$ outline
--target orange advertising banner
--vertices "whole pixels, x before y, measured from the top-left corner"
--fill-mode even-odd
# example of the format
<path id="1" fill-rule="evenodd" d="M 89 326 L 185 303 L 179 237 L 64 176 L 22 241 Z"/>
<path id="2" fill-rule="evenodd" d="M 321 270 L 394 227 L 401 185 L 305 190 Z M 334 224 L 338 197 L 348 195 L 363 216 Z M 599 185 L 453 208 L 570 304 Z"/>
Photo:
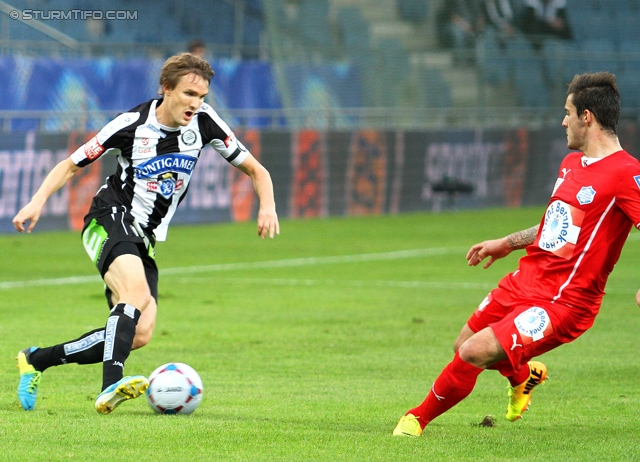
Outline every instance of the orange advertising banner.
<path id="1" fill-rule="evenodd" d="M 385 133 L 371 130 L 353 131 L 349 152 L 349 159 L 347 168 L 346 203 L 347 215 L 358 215 L 381 214 L 385 212 L 385 203 L 387 176 L 387 147 Z"/>
<path id="2" fill-rule="evenodd" d="M 293 171 L 290 213 L 292 217 L 322 217 L 327 215 L 326 180 L 326 164 L 325 155 L 326 149 L 324 135 L 320 132 L 313 130 L 303 130 L 294 134 L 292 138 L 292 157 Z"/>
<path id="3" fill-rule="evenodd" d="M 256 195 L 251 178 L 236 168 L 229 168 L 231 191 L 231 214 L 232 220 L 240 222 L 251 220 L 254 214 L 254 209 L 257 205 L 256 200 Z M 253 156 L 259 161 L 261 156 L 261 144 L 260 131 L 255 129 L 251 129 L 244 132 L 239 132 L 238 137 Z"/>

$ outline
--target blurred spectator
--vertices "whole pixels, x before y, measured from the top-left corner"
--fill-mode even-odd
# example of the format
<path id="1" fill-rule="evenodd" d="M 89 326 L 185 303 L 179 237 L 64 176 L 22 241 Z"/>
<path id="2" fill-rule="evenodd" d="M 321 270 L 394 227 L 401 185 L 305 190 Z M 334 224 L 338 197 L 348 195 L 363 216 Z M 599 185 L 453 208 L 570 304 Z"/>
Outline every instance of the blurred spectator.
<path id="1" fill-rule="evenodd" d="M 92 18 L 87 18 L 85 21 L 85 26 L 88 37 L 90 41 L 94 42 L 98 42 L 104 39 L 110 30 L 109 24 L 105 20 L 101 20 Z"/>
<path id="2" fill-rule="evenodd" d="M 483 0 L 448 0 L 443 3 L 437 19 L 441 45 L 447 48 L 453 48 L 454 52 L 454 62 L 457 64 L 472 64 L 473 60 L 475 41 L 478 36 L 482 33 L 486 23 L 485 8 L 484 10 Z"/>
<path id="3" fill-rule="evenodd" d="M 207 49 L 206 45 L 203 41 L 198 39 L 193 39 L 195 40 L 190 41 L 187 47 L 187 51 L 203 59 L 206 59 L 205 54 L 206 56 Z"/>
<path id="4" fill-rule="evenodd" d="M 573 34 L 567 17 L 566 0 L 524 0 L 524 7 L 520 27 L 523 32 L 528 35 L 536 49 L 541 49 L 543 39 L 549 37 L 569 40 L 573 38 Z"/>
<path id="5" fill-rule="evenodd" d="M 486 12 L 488 24 L 494 28 L 501 43 L 504 43 L 506 39 L 514 36 L 516 32 L 516 25 L 515 27 L 516 18 L 515 9 L 512 3 L 512 0 L 486 0 Z"/>
<path id="6" fill-rule="evenodd" d="M 411 21 L 415 23 L 420 23 L 424 21 L 428 18 L 428 13 L 430 5 L 430 0 L 396 0 L 396 8 L 400 19 Z"/>

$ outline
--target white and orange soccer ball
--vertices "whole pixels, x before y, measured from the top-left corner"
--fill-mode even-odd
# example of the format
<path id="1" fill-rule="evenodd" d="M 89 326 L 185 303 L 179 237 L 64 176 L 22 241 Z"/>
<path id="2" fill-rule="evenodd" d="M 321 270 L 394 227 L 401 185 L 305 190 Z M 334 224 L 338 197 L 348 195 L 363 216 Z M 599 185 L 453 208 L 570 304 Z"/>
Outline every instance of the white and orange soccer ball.
<path id="1" fill-rule="evenodd" d="M 190 414 L 198 407 L 201 402 L 203 394 L 203 386 L 199 374 L 191 367 L 182 363 L 175 362 L 165 364 L 155 369 L 149 377 L 149 386 L 146 392 L 147 402 L 154 412 L 161 414 Z"/>

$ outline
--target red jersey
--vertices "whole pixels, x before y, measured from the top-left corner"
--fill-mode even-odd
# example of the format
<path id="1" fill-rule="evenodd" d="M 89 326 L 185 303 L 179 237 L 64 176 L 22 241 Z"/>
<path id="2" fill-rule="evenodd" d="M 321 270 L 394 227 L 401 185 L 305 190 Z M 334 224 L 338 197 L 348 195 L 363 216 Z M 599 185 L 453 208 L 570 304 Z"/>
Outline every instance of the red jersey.
<path id="1" fill-rule="evenodd" d="M 519 260 L 519 269 L 502 279 L 499 285 L 510 291 L 515 290 L 520 300 L 547 302 L 562 304 L 570 310 L 576 326 L 581 329 L 590 327 L 599 310 L 607 279 L 619 257 L 623 246 L 633 226 L 640 228 L 640 162 L 624 151 L 620 151 L 585 166 L 582 153 L 569 153 L 560 165 L 559 175 L 535 240 L 526 250 L 527 254 Z"/>

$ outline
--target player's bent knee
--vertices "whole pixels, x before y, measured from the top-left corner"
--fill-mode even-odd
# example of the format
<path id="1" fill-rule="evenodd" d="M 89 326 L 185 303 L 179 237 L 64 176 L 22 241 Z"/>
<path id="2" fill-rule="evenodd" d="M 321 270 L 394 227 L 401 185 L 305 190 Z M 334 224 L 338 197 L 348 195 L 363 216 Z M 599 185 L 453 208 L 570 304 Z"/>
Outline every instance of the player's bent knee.
<path id="1" fill-rule="evenodd" d="M 130 349 L 135 350 L 141 348 L 147 345 L 150 341 L 153 335 L 149 334 L 147 335 L 136 335 L 132 344 L 132 348 Z"/>
<path id="2" fill-rule="evenodd" d="M 153 334 L 153 327 L 149 328 L 141 329 L 136 328 L 136 333 L 132 345 L 132 349 L 136 349 L 141 348 L 147 345 L 151 341 Z"/>
<path id="3" fill-rule="evenodd" d="M 480 356 L 476 350 L 472 347 L 468 346 L 468 344 L 464 343 L 459 347 L 457 351 L 460 358 L 464 361 L 475 366 L 477 366 Z"/>
<path id="4" fill-rule="evenodd" d="M 454 343 L 453 347 L 454 353 L 459 351 L 460 347 L 475 333 L 469 328 L 468 324 L 465 324 L 461 330 L 457 338 Z"/>
<path id="5" fill-rule="evenodd" d="M 140 312 L 144 312 L 149 305 L 152 299 L 150 292 L 147 288 L 131 291 L 123 292 L 118 301 L 121 303 L 126 303 L 136 307 Z"/>
<path id="6" fill-rule="evenodd" d="M 134 349 L 141 348 L 150 342 L 154 331 L 157 311 L 157 304 L 154 297 L 150 297 L 149 302 L 146 307 L 146 308 L 142 313 L 136 327 L 136 332 L 132 347 Z"/>

